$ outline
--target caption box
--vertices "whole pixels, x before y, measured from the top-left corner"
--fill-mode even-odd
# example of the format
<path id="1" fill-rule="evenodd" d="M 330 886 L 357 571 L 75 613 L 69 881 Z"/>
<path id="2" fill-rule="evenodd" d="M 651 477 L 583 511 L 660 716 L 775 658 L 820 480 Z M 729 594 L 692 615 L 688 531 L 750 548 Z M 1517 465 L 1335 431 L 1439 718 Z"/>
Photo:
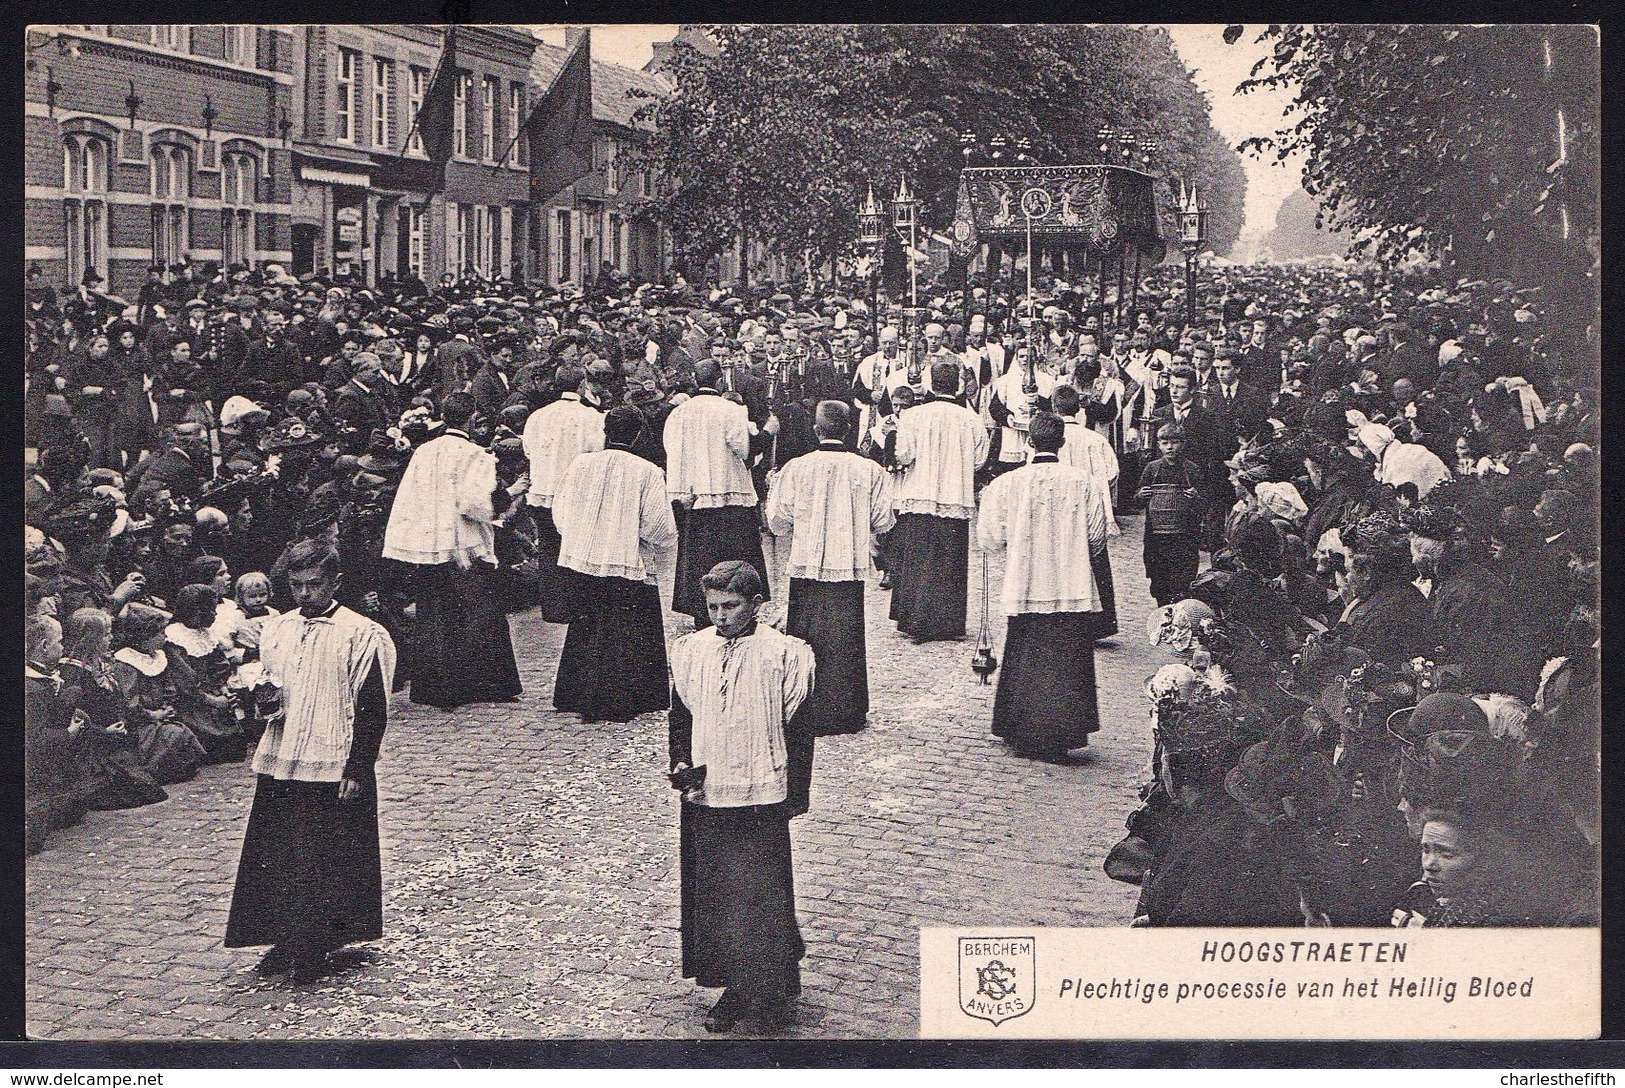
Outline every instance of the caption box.
<path id="1" fill-rule="evenodd" d="M 926 1038 L 1531 1040 L 1593 1038 L 1600 1034 L 1601 1000 L 1600 929 L 984 929 L 930 928 L 921 930 L 921 1035 Z"/>

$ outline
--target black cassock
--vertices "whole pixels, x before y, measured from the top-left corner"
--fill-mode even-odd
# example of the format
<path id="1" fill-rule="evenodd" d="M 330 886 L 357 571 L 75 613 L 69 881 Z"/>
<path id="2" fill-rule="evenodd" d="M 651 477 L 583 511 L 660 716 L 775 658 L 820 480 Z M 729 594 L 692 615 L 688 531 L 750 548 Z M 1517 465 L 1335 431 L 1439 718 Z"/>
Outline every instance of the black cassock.
<path id="1" fill-rule="evenodd" d="M 995 694 L 992 732 L 1023 754 L 1056 759 L 1070 750 L 1087 746 L 1089 735 L 1100 728 L 1093 647 L 1105 615 L 1100 612 L 1064 612 L 1049 614 L 1017 614 L 1009 617 L 1002 665 Z"/>
<path id="2" fill-rule="evenodd" d="M 796 918 L 788 806 L 784 804 L 717 808 L 682 801 L 679 838 L 680 871 L 682 974 L 704 987 L 730 987 L 757 1007 L 784 1001 L 800 992 L 800 962 L 806 951 Z M 692 716 L 673 689 L 669 731 L 671 765 L 691 762 Z"/>
<path id="3" fill-rule="evenodd" d="M 571 613 L 557 672 L 553 701 L 555 710 L 579 713 L 590 720 L 629 721 L 640 713 L 668 709 L 670 693 L 663 615 L 657 586 L 625 578 L 592 576 L 566 568 L 559 568 L 567 581 Z"/>
<path id="4" fill-rule="evenodd" d="M 889 538 L 888 570 L 893 576 L 893 591 L 890 613 L 900 632 L 921 641 L 952 640 L 965 635 L 968 596 L 969 520 L 916 513 L 900 514 Z"/>
<path id="5" fill-rule="evenodd" d="M 498 597 L 497 570 L 492 564 L 476 560 L 464 571 L 452 563 L 416 566 L 413 586 L 417 612 L 413 628 L 411 702 L 447 709 L 473 703 L 513 701 L 523 690 L 511 641 L 506 611 Z"/>
<path id="6" fill-rule="evenodd" d="M 793 578 L 790 585 L 785 632 L 809 643 L 815 655 L 815 684 L 786 727 L 788 803 L 792 817 L 808 812 L 816 737 L 858 732 L 865 726 L 870 703 L 867 681 L 864 597 L 864 581 L 823 581 Z"/>
<path id="7" fill-rule="evenodd" d="M 701 579 L 717 564 L 727 561 L 743 561 L 755 566 L 762 578 L 765 597 L 770 583 L 761 538 L 761 525 L 756 506 L 752 505 L 694 509 L 674 508 L 679 531 L 672 610 L 694 616 L 697 630 L 710 625 Z"/>
<path id="8" fill-rule="evenodd" d="M 312 954 L 330 951 L 348 943 L 378 939 L 382 934 L 382 890 L 375 764 L 387 721 L 387 701 L 381 673 L 375 661 L 357 700 L 351 749 L 343 774 L 361 785 L 362 795 L 345 801 L 338 798 L 339 783 L 283 780 L 259 774 L 237 873 L 224 942 L 228 948 L 273 944 Z"/>

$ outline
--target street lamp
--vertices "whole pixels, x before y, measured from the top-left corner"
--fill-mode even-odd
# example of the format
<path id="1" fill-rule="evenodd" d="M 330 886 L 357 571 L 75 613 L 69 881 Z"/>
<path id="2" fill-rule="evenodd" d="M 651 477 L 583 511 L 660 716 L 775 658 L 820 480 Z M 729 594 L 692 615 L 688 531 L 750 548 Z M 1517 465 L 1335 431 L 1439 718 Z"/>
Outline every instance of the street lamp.
<path id="1" fill-rule="evenodd" d="M 910 271 L 910 308 L 917 308 L 917 264 L 915 255 L 917 250 L 917 214 L 920 202 L 910 190 L 905 176 L 900 181 L 898 192 L 892 203 L 894 227 L 900 239 L 908 248 L 907 258 Z"/>
<path id="2" fill-rule="evenodd" d="M 1114 126 L 1107 124 L 1101 126 L 1097 132 L 1097 137 L 1100 142 L 1099 149 L 1103 155 L 1109 155 L 1116 141 L 1117 131 Z"/>
<path id="3" fill-rule="evenodd" d="M 1140 141 L 1141 160 L 1142 166 L 1148 168 L 1153 160 L 1159 147 L 1158 141 L 1150 138 L 1146 138 Z"/>
<path id="4" fill-rule="evenodd" d="M 1195 258 L 1206 243 L 1208 208 L 1200 199 L 1194 183 L 1187 189 L 1181 178 L 1179 205 L 1179 241 L 1186 258 L 1186 327 L 1194 327 L 1196 319 L 1196 293 Z"/>

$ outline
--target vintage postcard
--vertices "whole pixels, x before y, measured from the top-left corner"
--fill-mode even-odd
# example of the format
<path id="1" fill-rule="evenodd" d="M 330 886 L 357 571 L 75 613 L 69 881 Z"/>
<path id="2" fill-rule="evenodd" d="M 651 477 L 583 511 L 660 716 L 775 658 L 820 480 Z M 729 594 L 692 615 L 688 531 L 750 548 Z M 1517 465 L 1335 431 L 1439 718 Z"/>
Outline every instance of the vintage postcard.
<path id="1" fill-rule="evenodd" d="M 584 24 L 36 24 L 24 72 L 26 733 L 27 1029 L 36 1040 L 584 1039 L 1587 1039 L 1600 1034 L 1599 33 L 1578 25 Z"/>

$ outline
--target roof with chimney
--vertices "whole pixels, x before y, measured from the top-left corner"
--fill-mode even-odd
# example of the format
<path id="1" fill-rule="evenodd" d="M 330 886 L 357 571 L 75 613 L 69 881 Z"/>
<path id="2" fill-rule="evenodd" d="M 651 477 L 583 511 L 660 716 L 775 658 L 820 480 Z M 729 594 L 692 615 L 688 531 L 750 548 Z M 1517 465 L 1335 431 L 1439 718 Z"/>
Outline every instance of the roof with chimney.
<path id="1" fill-rule="evenodd" d="M 629 128 L 652 129 L 648 121 L 633 122 L 635 113 L 654 99 L 668 95 L 673 88 L 665 78 L 655 73 L 633 69 L 594 58 L 592 62 L 593 119 Z M 539 99 L 562 68 L 569 54 L 568 47 L 554 45 L 538 40 L 529 66 L 534 100 Z"/>

